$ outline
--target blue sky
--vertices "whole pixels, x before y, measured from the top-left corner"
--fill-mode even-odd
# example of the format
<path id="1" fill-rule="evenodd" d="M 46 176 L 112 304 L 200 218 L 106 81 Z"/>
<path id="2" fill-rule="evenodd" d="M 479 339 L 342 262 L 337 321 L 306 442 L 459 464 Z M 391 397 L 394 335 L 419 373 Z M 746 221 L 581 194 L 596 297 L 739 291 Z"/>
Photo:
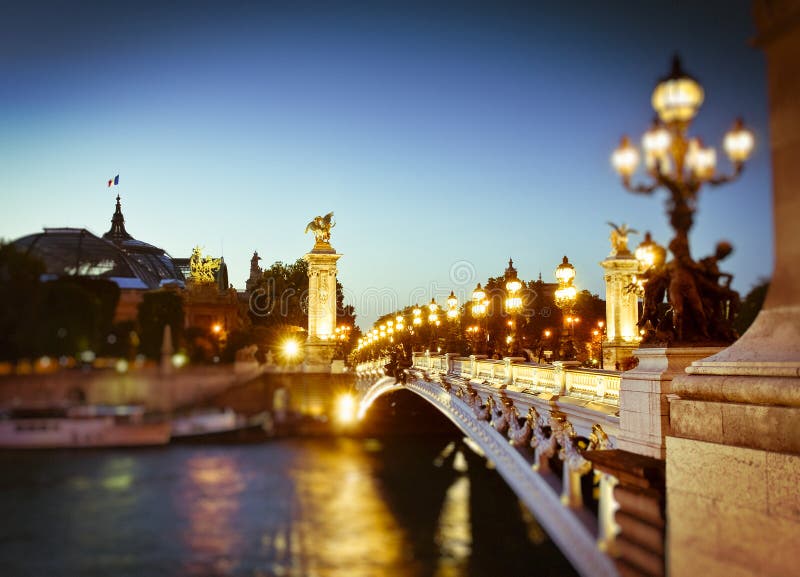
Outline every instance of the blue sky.
<path id="1" fill-rule="evenodd" d="M 339 276 L 364 325 L 392 307 L 444 297 L 453 289 L 463 298 L 478 281 L 501 274 L 510 255 L 523 278 L 552 280 L 553 270 L 565 253 L 578 269 L 577 285 L 603 295 L 602 269 L 597 265 L 609 252 L 607 220 L 650 231 L 665 245 L 670 237 L 662 194 L 644 198 L 624 192 L 608 160 L 623 131 L 638 138 L 652 120 L 651 90 L 678 50 L 687 70 L 703 82 L 707 97 L 692 131 L 717 147 L 735 117 L 741 114 L 757 134 L 757 151 L 739 183 L 703 191 L 692 239 L 695 257 L 709 254 L 719 238 L 733 241 L 737 252 L 725 263 L 741 293 L 772 270 L 773 249 L 765 71 L 762 54 L 748 43 L 754 33 L 749 1 L 706 2 L 417 3 L 193 2 L 154 3 L 30 2 L 0 6 L 0 238 L 13 239 L 48 226 L 83 226 L 100 235 L 109 227 L 116 192 L 121 193 L 128 232 L 177 256 L 188 256 L 194 244 L 226 259 L 233 284 L 242 289 L 254 249 L 268 265 L 275 260 L 294 261 L 314 244 L 303 228 L 314 215 L 336 211 L 332 244 L 342 254 Z M 118 190 L 108 190 L 106 180 L 120 173 Z"/>

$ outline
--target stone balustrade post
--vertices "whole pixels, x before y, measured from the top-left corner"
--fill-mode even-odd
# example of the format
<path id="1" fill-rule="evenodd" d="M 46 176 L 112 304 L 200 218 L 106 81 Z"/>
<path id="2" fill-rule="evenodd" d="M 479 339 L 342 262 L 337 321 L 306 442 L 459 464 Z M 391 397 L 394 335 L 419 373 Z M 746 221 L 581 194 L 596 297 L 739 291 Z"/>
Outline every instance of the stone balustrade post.
<path id="1" fill-rule="evenodd" d="M 524 357 L 504 357 L 503 359 L 505 367 L 505 374 L 503 384 L 505 386 L 509 386 L 513 384 L 513 363 L 526 361 Z"/>
<path id="2" fill-rule="evenodd" d="M 581 483 L 581 479 L 585 471 L 580 468 L 573 468 L 567 461 L 563 462 L 562 477 L 562 485 L 561 502 L 566 506 L 576 509 L 581 509 L 583 506 L 583 499 Z"/>
<path id="3" fill-rule="evenodd" d="M 453 369 L 454 362 L 453 360 L 456 355 L 453 353 L 445 353 L 444 357 L 445 365 L 445 371 L 444 369 L 445 374 L 453 374 Z"/>
<path id="4" fill-rule="evenodd" d="M 552 393 L 559 396 L 568 394 L 566 378 L 566 371 L 571 367 L 579 366 L 579 361 L 566 361 L 560 360 L 553 362 L 554 370 L 554 383 Z"/>
<path id="5" fill-rule="evenodd" d="M 615 476 L 599 471 L 598 523 L 598 547 L 603 551 L 613 556 L 616 552 L 616 547 L 615 542 L 620 530 L 620 526 L 616 523 L 615 516 L 619 506 L 614 496 L 614 488 L 618 485 L 619 481 Z"/>

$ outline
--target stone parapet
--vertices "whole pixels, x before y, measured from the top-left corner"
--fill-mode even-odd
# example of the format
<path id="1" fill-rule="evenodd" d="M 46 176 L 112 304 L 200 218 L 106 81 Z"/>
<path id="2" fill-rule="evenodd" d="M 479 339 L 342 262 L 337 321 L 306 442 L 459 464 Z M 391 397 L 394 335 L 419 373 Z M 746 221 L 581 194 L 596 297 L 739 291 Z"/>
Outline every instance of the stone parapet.
<path id="1" fill-rule="evenodd" d="M 666 455 L 665 438 L 669 431 L 669 411 L 668 396 L 672 391 L 672 381 L 675 376 L 684 374 L 685 370 L 692 362 L 718 352 L 721 349 L 708 347 L 674 347 L 672 348 L 640 348 L 634 353 L 640 362 L 635 369 L 623 373 L 620 385 L 620 431 L 619 448 L 658 459 L 664 459 Z"/>

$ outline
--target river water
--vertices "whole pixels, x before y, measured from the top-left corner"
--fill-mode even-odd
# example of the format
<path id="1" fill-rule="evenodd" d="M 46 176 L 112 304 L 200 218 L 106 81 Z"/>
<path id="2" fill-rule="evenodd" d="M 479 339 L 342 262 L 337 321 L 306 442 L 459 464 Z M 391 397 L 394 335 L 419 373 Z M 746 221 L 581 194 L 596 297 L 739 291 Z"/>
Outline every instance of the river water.
<path id="1" fill-rule="evenodd" d="M 0 452 L 0 573 L 3 577 L 110 576 L 116 577 L 165 576 L 418 577 L 574 575 L 570 565 L 497 474 L 452 436 L 432 435 L 388 438 L 322 438 L 288 439 L 245 445 L 173 445 L 157 449 L 18 452 Z"/>

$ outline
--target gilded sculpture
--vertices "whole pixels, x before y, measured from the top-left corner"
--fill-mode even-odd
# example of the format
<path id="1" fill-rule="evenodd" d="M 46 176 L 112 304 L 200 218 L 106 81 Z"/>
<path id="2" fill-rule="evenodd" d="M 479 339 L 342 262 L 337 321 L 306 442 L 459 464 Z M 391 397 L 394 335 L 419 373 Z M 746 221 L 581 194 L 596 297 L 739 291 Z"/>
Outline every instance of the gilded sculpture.
<path id="1" fill-rule="evenodd" d="M 611 256 L 624 255 L 630 254 L 628 247 L 628 236 L 631 234 L 638 234 L 638 231 L 629 228 L 627 224 L 623 223 L 619 226 L 611 222 L 606 223 L 612 228 L 610 235 L 611 248 Z"/>
<path id="2" fill-rule="evenodd" d="M 200 247 L 196 246 L 193 250 L 190 259 L 190 273 L 189 280 L 199 284 L 214 283 L 216 271 L 220 268 L 221 262 L 221 258 L 215 258 L 208 256 L 203 256 Z"/>
<path id="3" fill-rule="evenodd" d="M 323 216 L 317 216 L 306 225 L 305 233 L 312 232 L 315 237 L 316 243 L 323 244 L 329 244 L 330 240 L 330 234 L 331 230 L 335 225 L 335 221 L 333 221 L 333 211 Z"/>

